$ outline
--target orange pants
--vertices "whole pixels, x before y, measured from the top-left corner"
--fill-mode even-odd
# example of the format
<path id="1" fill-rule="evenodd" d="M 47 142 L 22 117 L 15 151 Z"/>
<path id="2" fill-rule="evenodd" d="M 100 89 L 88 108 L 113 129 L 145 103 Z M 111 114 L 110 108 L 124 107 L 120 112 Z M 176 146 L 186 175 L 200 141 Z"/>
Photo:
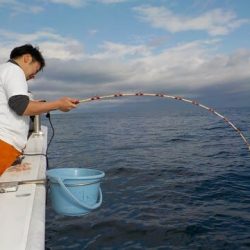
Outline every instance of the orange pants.
<path id="1" fill-rule="evenodd" d="M 12 165 L 17 158 L 21 155 L 21 152 L 20 152 L 11 145 L 1 140 L 0 141 L 0 174 L 1 176 L 3 172 Z"/>

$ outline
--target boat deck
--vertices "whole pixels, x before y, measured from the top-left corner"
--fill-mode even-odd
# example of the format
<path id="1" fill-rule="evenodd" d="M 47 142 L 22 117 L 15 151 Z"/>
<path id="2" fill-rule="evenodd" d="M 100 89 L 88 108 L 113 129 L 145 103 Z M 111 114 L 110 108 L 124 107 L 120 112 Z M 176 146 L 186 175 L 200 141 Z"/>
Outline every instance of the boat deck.
<path id="1" fill-rule="evenodd" d="M 37 154 L 39 155 L 31 156 L 25 156 L 22 162 L 27 168 L 19 171 L 14 167 L 12 167 L 5 172 L 0 178 L 0 186 L 2 182 L 11 182 L 10 187 L 4 189 L 0 195 L 0 219 L 1 223 L 0 244 L 0 250 L 45 250 L 45 220 L 46 186 L 43 184 L 36 184 L 32 183 L 16 185 L 19 182 L 30 180 L 46 179 L 46 157 L 40 154 L 45 154 L 47 147 L 47 128 L 42 125 L 42 133 L 37 134 L 33 133 L 28 140 L 27 146 L 24 152 L 26 154 Z"/>

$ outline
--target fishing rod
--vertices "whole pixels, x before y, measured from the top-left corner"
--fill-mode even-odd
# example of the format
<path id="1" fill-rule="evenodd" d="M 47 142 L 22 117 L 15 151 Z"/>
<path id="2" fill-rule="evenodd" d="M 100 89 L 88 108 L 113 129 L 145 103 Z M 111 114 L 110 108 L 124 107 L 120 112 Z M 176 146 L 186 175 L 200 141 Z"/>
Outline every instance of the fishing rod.
<path id="1" fill-rule="evenodd" d="M 198 106 L 206 110 L 222 119 L 239 134 L 242 139 L 250 151 L 250 145 L 246 138 L 243 134 L 239 128 L 238 128 L 230 121 L 224 116 L 216 111 L 216 110 L 200 103 L 194 100 L 189 99 L 181 97 L 182 96 L 175 96 L 167 94 L 155 93 L 157 94 L 151 93 L 146 93 L 138 92 L 136 93 L 119 93 L 107 95 L 99 96 L 95 96 L 79 100 L 79 103 L 85 103 L 100 100 L 106 100 L 114 98 L 126 97 L 135 96 L 139 96 L 141 97 L 146 96 L 164 98 L 168 98 L 180 101 Z"/>

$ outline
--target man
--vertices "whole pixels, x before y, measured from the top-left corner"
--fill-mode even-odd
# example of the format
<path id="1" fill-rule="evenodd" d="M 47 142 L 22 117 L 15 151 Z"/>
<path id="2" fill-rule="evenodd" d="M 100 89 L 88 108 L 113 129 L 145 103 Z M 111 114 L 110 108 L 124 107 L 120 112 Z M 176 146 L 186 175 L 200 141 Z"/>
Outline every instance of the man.
<path id="1" fill-rule="evenodd" d="M 52 110 L 59 110 L 65 112 L 77 107 L 79 100 L 67 97 L 63 97 L 54 101 L 44 102 L 32 101 L 29 97 L 27 81 L 34 78 L 37 73 L 42 70 L 45 65 L 44 59 L 39 49 L 29 44 L 27 44 L 13 49 L 10 55 L 10 60 L 6 63 L 0 65 L 0 175 L 20 156 L 26 144 L 29 127 L 29 116 L 35 115 L 48 112 Z"/>

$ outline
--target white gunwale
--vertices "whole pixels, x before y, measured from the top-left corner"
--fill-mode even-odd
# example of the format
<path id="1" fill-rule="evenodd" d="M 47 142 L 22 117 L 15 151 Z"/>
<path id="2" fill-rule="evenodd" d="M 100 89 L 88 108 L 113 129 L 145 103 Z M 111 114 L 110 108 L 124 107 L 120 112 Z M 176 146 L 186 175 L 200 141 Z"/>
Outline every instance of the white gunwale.
<path id="1" fill-rule="evenodd" d="M 39 184 L 26 184 L 24 185 L 19 185 L 17 191 L 15 192 L 0 193 L 0 221 L 1 225 L 0 242 L 0 250 L 45 250 L 45 224 L 46 190 L 46 186 Z M 29 169 L 16 172 L 11 168 L 4 173 L 0 178 L 0 182 L 15 182 L 29 180 L 46 179 L 46 157 L 42 155 L 38 155 L 36 156 L 26 156 L 22 162 L 23 163 L 28 163 L 30 168 Z M 33 133 L 30 136 L 24 153 L 29 154 L 45 154 L 47 147 L 47 128 L 42 125 L 42 133 L 37 134 Z"/>

